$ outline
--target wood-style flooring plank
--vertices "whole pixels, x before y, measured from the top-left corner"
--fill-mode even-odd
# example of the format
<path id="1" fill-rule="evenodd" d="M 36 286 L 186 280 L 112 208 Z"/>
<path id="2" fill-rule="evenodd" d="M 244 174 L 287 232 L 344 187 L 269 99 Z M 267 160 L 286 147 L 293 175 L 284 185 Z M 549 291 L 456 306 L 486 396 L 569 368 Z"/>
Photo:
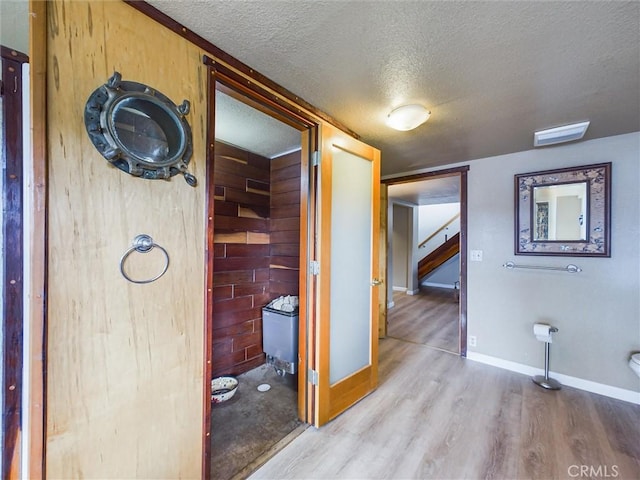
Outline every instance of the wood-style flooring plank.
<path id="1" fill-rule="evenodd" d="M 477 363 L 452 354 L 418 344 L 387 338 L 380 342 L 379 388 L 321 429 L 309 428 L 249 478 L 256 479 L 542 479 L 571 478 L 583 468 L 600 468 L 600 475 L 592 473 L 585 478 L 604 478 L 605 468 L 610 478 L 640 479 L 640 406 L 565 387 L 558 391 L 547 391 L 534 384 L 528 376 Z"/>
<path id="2" fill-rule="evenodd" d="M 431 346 L 455 353 L 459 353 L 459 303 L 454 290 L 432 287 L 421 286 L 419 292 L 414 295 L 408 295 L 403 292 L 395 292 L 393 296 L 394 306 L 388 310 L 388 329 L 387 333 L 390 337 Z"/>

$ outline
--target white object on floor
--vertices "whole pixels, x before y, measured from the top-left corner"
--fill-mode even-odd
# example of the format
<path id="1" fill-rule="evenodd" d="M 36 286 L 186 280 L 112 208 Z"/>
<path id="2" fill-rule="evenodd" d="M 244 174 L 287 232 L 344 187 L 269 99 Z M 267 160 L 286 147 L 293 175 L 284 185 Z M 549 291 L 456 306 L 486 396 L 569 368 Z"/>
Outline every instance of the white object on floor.
<path id="1" fill-rule="evenodd" d="M 223 376 L 215 378 L 211 381 L 211 401 L 216 404 L 229 400 L 236 392 L 239 382 L 234 376 Z"/>
<path id="2" fill-rule="evenodd" d="M 257 388 L 257 390 L 261 392 L 265 392 L 269 390 L 270 390 L 271 386 L 268 384 L 260 384 Z"/>

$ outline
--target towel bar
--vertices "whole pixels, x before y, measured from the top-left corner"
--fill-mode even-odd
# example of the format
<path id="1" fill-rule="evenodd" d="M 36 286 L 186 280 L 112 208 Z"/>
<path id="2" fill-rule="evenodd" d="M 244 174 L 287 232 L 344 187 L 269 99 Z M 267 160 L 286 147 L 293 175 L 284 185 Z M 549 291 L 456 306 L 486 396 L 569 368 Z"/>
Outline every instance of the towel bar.
<path id="1" fill-rule="evenodd" d="M 582 271 L 582 269 L 574 264 L 570 264 L 564 267 L 545 266 L 529 265 L 518 265 L 511 261 L 504 263 L 503 266 L 504 267 L 511 270 L 516 268 L 529 269 L 551 270 L 558 271 L 564 271 L 570 273 L 578 273 Z"/>

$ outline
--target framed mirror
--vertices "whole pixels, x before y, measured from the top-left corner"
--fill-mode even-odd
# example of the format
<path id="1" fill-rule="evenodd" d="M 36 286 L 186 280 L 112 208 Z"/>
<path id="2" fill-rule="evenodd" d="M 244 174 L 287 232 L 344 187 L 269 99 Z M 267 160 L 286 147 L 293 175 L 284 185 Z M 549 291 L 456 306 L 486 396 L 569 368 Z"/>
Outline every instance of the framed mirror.
<path id="1" fill-rule="evenodd" d="M 515 175 L 515 255 L 538 255 L 610 257 L 610 227 L 611 163 L 598 164 Z"/>

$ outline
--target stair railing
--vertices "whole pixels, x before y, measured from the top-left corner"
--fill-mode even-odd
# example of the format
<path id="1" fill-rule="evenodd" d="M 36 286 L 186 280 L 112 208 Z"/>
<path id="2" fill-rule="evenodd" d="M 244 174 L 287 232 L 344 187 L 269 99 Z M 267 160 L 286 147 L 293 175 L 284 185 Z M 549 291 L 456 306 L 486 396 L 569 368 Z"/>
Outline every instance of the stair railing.
<path id="1" fill-rule="evenodd" d="M 435 237 L 444 230 L 450 225 L 457 219 L 460 217 L 460 213 L 457 213 L 437 230 L 428 237 L 418 245 L 418 248 L 423 248 L 427 243 L 428 242 Z"/>

